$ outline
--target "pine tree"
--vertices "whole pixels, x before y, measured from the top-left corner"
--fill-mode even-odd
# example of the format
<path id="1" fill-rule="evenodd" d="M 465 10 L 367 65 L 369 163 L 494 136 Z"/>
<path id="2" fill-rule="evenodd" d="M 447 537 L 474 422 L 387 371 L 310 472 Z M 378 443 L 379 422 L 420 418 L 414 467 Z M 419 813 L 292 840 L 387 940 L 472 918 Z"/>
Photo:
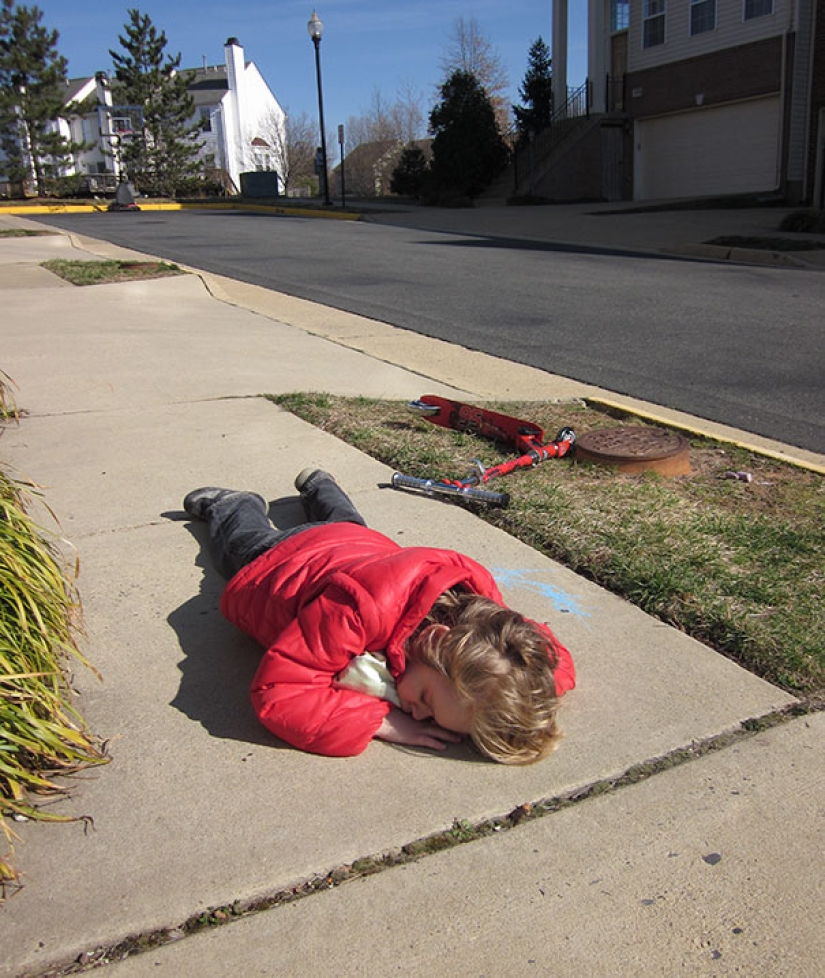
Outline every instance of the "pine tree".
<path id="1" fill-rule="evenodd" d="M 178 71 L 181 56 L 172 57 L 164 54 L 167 42 L 166 33 L 157 31 L 149 16 L 134 8 L 127 11 L 131 20 L 124 26 L 125 34 L 118 37 L 123 52 L 109 51 L 115 70 L 114 96 L 117 103 L 138 107 L 142 113 L 142 126 L 122 149 L 122 158 L 138 189 L 147 194 L 174 195 L 185 181 L 199 170 L 197 136 L 201 127 L 192 121 L 194 102 L 188 91 L 186 75 Z"/>
<path id="2" fill-rule="evenodd" d="M 552 69 L 550 51 L 542 38 L 538 37 L 529 50 L 527 70 L 518 93 L 525 104 L 514 105 L 513 109 L 520 138 L 525 140 L 551 125 L 553 112 Z"/>
<path id="3" fill-rule="evenodd" d="M 83 148 L 83 144 L 73 143 L 57 130 L 57 119 L 66 112 L 64 106 L 67 62 L 57 51 L 58 32 L 44 27 L 41 22 L 43 13 L 36 7 L 15 6 L 14 0 L 4 0 L 0 9 L 0 146 L 5 157 L 4 169 L 8 178 L 29 185 L 35 193 L 50 193 L 61 170 L 72 164 L 72 154 Z"/>
<path id="4" fill-rule="evenodd" d="M 428 172 L 428 165 L 426 157 L 422 149 L 414 145 L 409 145 L 402 152 L 398 164 L 392 173 L 390 187 L 392 193 L 407 197 L 418 198 L 424 189 Z"/>
<path id="5" fill-rule="evenodd" d="M 431 167 L 436 185 L 441 191 L 476 198 L 507 164 L 508 151 L 497 127 L 494 108 L 484 88 L 473 74 L 459 70 L 453 73 L 439 89 L 441 99 L 430 113 L 430 127 L 434 137 L 432 147 L 433 156 Z"/>

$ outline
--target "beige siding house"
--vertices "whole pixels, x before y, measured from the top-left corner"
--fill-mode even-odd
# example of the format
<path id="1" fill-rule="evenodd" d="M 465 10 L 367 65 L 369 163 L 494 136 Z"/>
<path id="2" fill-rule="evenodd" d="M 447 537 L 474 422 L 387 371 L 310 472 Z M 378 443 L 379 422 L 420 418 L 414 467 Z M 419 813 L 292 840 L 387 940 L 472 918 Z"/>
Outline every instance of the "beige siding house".
<path id="1" fill-rule="evenodd" d="M 823 119 L 815 94 L 822 89 L 822 23 L 825 5 L 819 0 L 588 0 L 588 66 L 590 142 L 597 153 L 608 144 L 604 133 L 610 132 L 612 193 L 601 194 L 608 199 L 627 198 L 642 200 L 742 194 L 781 195 L 791 200 L 812 202 L 823 182 Z M 554 77 L 557 92 L 566 90 L 567 0 L 552 0 Z M 602 138 L 593 133 L 594 117 Z"/>
<path id="2" fill-rule="evenodd" d="M 814 0 L 644 0 L 631 4 L 627 43 L 626 111 L 633 121 L 633 182 L 635 199 L 753 193 L 802 195 L 805 130 L 804 121 L 811 56 L 810 42 Z"/>

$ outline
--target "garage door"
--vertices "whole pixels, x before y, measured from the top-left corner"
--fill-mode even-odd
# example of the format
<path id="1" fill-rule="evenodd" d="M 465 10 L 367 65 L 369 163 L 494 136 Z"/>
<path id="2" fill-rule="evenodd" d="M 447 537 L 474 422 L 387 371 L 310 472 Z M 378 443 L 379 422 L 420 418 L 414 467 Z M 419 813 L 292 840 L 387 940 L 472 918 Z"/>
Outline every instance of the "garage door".
<path id="1" fill-rule="evenodd" d="M 634 199 L 702 196 L 735 193 L 762 192 L 773 190 L 778 185 L 777 168 L 780 109 L 780 100 L 778 96 L 723 106 L 717 106 L 635 122 Z"/>

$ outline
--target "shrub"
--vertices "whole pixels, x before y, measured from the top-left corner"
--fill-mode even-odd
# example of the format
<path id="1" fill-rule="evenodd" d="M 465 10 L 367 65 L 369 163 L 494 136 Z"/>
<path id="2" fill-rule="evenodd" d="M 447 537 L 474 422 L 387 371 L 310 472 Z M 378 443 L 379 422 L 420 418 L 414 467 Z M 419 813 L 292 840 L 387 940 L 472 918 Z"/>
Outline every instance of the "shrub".
<path id="1" fill-rule="evenodd" d="M 800 210 L 789 214 L 781 221 L 779 230 L 791 232 L 825 233 L 825 211 L 819 210 Z"/>
<path id="2" fill-rule="evenodd" d="M 427 179 L 428 167 L 426 156 L 420 147 L 412 145 L 405 148 L 402 152 L 398 164 L 392 174 L 390 188 L 392 193 L 416 199 L 421 196 Z"/>

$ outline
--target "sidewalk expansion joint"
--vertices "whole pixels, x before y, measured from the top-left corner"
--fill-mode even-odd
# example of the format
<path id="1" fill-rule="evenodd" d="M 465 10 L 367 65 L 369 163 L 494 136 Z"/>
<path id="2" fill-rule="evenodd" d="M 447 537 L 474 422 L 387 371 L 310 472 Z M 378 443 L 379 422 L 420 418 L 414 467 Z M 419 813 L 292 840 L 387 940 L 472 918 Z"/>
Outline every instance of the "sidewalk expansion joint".
<path id="1" fill-rule="evenodd" d="M 327 890 L 476 841 L 515 829 L 523 824 L 642 782 L 666 771 L 745 742 L 766 731 L 802 717 L 825 711 L 825 695 L 819 692 L 774 712 L 742 721 L 735 728 L 632 766 L 621 774 L 604 778 L 560 795 L 521 804 L 506 814 L 476 821 L 456 819 L 452 826 L 385 852 L 365 856 L 322 872 L 265 896 L 249 900 L 242 899 L 195 914 L 178 924 L 130 936 L 112 945 L 83 952 L 71 962 L 54 966 L 39 973 L 39 978 L 54 978 L 81 973 L 177 942 L 205 930 L 291 904 Z"/>

